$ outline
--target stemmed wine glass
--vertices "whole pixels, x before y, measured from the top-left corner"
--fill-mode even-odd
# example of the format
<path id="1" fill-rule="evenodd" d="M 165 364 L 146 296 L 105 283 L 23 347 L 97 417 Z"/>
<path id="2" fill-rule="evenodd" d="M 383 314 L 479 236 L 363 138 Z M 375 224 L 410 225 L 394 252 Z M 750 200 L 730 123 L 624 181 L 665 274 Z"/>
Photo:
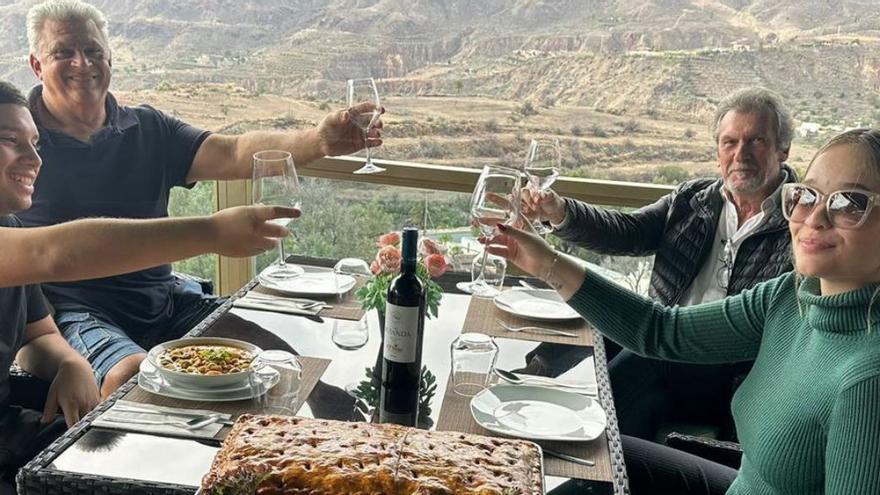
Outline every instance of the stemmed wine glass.
<path id="1" fill-rule="evenodd" d="M 352 112 L 351 117 L 353 123 L 362 130 L 364 137 L 366 157 L 366 161 L 363 166 L 352 173 L 357 174 L 370 174 L 384 172 L 386 169 L 376 166 L 371 159 L 371 149 L 368 145 L 368 136 L 370 131 L 378 120 L 381 114 L 381 107 L 378 93 L 375 82 L 373 78 L 367 78 L 363 79 L 349 79 L 347 82 L 347 98 L 349 111 L 361 102 L 369 102 L 374 104 L 373 112 L 356 114 Z"/>
<path id="2" fill-rule="evenodd" d="M 481 173 L 471 199 L 471 217 L 477 225 L 484 236 L 490 236 L 494 234 L 497 223 L 513 224 L 519 213 L 519 197 L 521 185 L 521 172 L 507 167 L 497 166 L 486 166 Z M 489 250 L 484 247 L 479 275 L 471 282 L 462 282 L 456 285 L 460 290 L 481 297 L 493 297 L 499 294 L 499 289 L 487 283 L 485 279 L 485 269 Z"/>
<path id="3" fill-rule="evenodd" d="M 525 163 L 524 171 L 528 180 L 528 185 L 531 190 L 537 192 L 547 191 L 558 177 L 561 164 L 561 152 L 558 139 L 533 139 L 530 144 Z M 546 234 L 553 230 L 536 218 L 531 223 L 537 234 Z"/>
<path id="4" fill-rule="evenodd" d="M 300 208 L 299 193 L 299 183 L 292 156 L 289 152 L 277 150 L 258 151 L 253 156 L 253 203 L 257 204 Z M 281 238 L 278 243 L 280 255 L 278 262 L 270 265 L 259 276 L 274 280 L 286 280 L 302 275 L 305 271 L 299 266 L 286 263 L 283 242 Z M 278 218 L 269 221 L 286 227 L 293 218 Z"/>

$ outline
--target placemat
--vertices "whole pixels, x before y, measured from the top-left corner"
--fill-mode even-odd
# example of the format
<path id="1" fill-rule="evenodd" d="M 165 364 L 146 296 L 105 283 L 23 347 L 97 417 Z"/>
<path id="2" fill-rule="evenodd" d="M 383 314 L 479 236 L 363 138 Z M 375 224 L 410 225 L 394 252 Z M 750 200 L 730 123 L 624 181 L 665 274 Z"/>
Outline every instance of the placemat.
<path id="1" fill-rule="evenodd" d="M 537 443 L 560 452 L 582 458 L 593 460 L 596 465 L 591 467 L 562 460 L 544 454 L 545 475 L 589 480 L 611 482 L 612 478 L 611 466 L 606 436 L 604 432 L 598 439 L 588 442 L 574 442 L 542 441 Z M 491 436 L 500 436 L 479 426 L 472 417 L 470 410 L 470 397 L 466 397 L 456 394 L 452 389 L 452 381 L 451 376 L 448 381 L 437 425 L 437 430 L 444 431 L 456 431 Z"/>
<path id="2" fill-rule="evenodd" d="M 209 415 L 216 412 L 211 410 L 204 410 L 175 408 L 151 404 L 130 402 L 125 400 L 119 400 L 92 422 L 92 426 L 118 430 L 188 438 L 213 439 L 224 426 L 220 423 L 209 424 L 194 430 L 183 427 L 179 424 L 193 417 L 180 416 L 180 413 Z M 230 420 L 230 414 L 223 414 L 221 420 Z M 131 407 L 143 409 L 143 411 L 130 410 L 125 407 Z"/>
<path id="3" fill-rule="evenodd" d="M 513 315 L 498 308 L 492 299 L 472 297 L 468 308 L 462 332 L 478 332 L 493 336 L 514 339 L 585 346 L 593 346 L 594 332 L 583 318 L 558 322 L 537 321 L 524 319 Z M 576 333 L 579 337 L 554 336 L 556 335 L 508 331 L 501 327 L 495 320 L 500 320 L 514 327 L 530 325 Z"/>
<path id="4" fill-rule="evenodd" d="M 347 292 L 341 300 L 339 297 L 333 296 L 319 297 L 321 296 L 302 296 L 312 299 L 326 302 L 333 307 L 329 309 L 324 308 L 317 315 L 326 318 L 331 318 L 355 321 L 359 321 L 366 313 L 356 295 L 357 290 L 367 281 L 362 278 L 356 278 L 356 283 L 353 289 Z M 286 294 L 270 289 L 258 283 L 252 290 L 256 292 L 269 294 L 281 297 L 285 297 Z M 309 270 L 327 270 L 326 268 L 303 265 L 303 268 Z"/>
<path id="5" fill-rule="evenodd" d="M 231 414 L 233 418 L 245 413 L 260 413 L 258 404 L 251 400 L 233 401 L 226 402 L 192 401 L 167 397 L 154 394 L 135 386 L 124 398 L 128 401 L 146 403 L 164 406 L 211 410 Z M 296 356 L 303 369 L 301 385 L 299 396 L 293 409 L 298 411 L 320 379 L 331 360 L 320 358 Z M 215 438 L 222 439 L 230 429 L 228 427 L 221 430 Z"/>

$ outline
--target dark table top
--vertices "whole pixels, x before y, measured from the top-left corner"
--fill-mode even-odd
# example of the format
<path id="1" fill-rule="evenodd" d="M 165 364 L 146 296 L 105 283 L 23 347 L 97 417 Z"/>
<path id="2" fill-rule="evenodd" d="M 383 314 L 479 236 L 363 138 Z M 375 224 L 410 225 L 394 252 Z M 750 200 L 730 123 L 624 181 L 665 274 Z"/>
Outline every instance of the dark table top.
<path id="1" fill-rule="evenodd" d="M 192 493 L 210 464 L 219 444 L 211 441 L 174 438 L 140 433 L 122 432 L 90 427 L 91 422 L 115 400 L 130 395 L 134 384 L 130 383 L 25 467 L 19 475 L 20 493 L 96 493 L 100 487 L 103 493 Z M 227 304 L 194 329 L 191 334 L 240 338 L 254 343 L 265 349 L 284 349 L 300 355 L 330 359 L 330 364 L 298 413 L 302 416 L 328 419 L 351 420 L 358 417 L 353 397 L 345 391 L 347 386 L 365 379 L 365 369 L 374 365 L 381 342 L 377 314 L 373 312 L 367 314 L 370 336 L 367 345 L 357 350 L 342 350 L 330 340 L 334 326 L 360 324 L 354 321 L 301 317 L 277 313 L 234 308 Z M 588 486 L 591 493 L 628 493 L 615 416 L 605 368 L 604 350 L 599 338 L 594 348 L 542 344 L 523 340 L 499 338 L 498 368 L 539 367 L 541 373 L 582 379 L 599 378 L 600 401 L 608 414 L 609 422 L 602 458 L 609 464 L 595 480 L 577 480 L 578 491 Z M 423 363 L 437 377 L 437 393 L 433 399 L 431 418 L 437 424 L 450 367 L 449 345 L 461 331 L 471 296 L 447 293 L 442 300 L 439 318 L 426 320 Z M 547 476 L 547 488 L 551 489 L 568 480 Z M 537 349 L 542 358 L 528 362 Z"/>

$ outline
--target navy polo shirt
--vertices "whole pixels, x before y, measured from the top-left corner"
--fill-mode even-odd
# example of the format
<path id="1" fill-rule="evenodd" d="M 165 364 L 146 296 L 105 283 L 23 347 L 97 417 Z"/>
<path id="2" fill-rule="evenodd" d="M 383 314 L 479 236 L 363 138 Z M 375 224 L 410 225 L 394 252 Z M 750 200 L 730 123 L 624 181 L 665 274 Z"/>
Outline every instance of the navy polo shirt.
<path id="1" fill-rule="evenodd" d="M 209 134 L 149 106 L 126 107 L 118 105 L 114 97 L 108 93 L 106 104 L 107 124 L 85 142 L 41 126 L 36 109 L 41 99 L 42 87 L 37 85 L 29 95 L 30 107 L 40 133 L 40 154 L 43 164 L 36 182 L 32 208 L 18 214 L 24 226 L 44 226 L 86 217 L 166 218 L 170 189 L 175 186 L 183 186 L 197 151 Z M 118 276 L 67 283 L 43 284 L 43 291 L 57 311 L 87 311 L 128 331 L 146 331 L 166 321 L 173 314 L 171 265 L 163 265 Z M 117 248 L 109 244 L 106 249 L 111 250 Z"/>
<path id="2" fill-rule="evenodd" d="M 38 284 L 29 286 L 0 287 L 0 407 L 8 405 L 10 391 L 9 382 L 9 368 L 23 343 L 26 325 L 40 320 L 49 315 L 49 309 Z M 12 215 L 0 215 L 0 228 L 7 228 L 20 227 L 20 222 Z"/>

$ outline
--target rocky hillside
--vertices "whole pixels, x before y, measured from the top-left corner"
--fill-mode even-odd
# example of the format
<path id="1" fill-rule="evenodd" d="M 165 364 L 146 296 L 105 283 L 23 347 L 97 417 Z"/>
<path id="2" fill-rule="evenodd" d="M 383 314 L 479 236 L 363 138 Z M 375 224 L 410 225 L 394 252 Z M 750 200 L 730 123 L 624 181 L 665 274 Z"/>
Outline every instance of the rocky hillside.
<path id="1" fill-rule="evenodd" d="M 527 135 L 537 133 L 565 134 L 575 145 L 571 164 L 626 163 L 633 178 L 650 177 L 651 168 L 683 163 L 690 170 L 711 168 L 711 154 L 691 143 L 719 99 L 734 88 L 756 84 L 776 89 L 785 96 L 799 121 L 817 122 L 830 130 L 880 121 L 880 10 L 861 0 L 655 0 L 643 3 L 619 0 L 266 0 L 96 0 L 109 17 L 114 55 L 114 90 L 160 102 L 194 121 L 216 129 L 247 129 L 261 124 L 252 115 L 305 104 L 318 116 L 328 107 L 339 103 L 344 79 L 369 75 L 379 78 L 383 95 L 408 103 L 397 123 L 412 136 L 393 152 L 397 158 L 480 161 L 473 157 L 496 157 L 498 148 L 514 155 Z M 26 63 L 25 13 L 35 0 L 0 0 L 0 76 L 26 88 L 34 82 Z M 465 103 L 432 122 L 436 102 L 446 99 Z M 265 102 L 258 111 L 252 108 L 258 96 L 277 97 L 280 107 Z M 471 138 L 476 130 L 487 133 L 483 143 Z M 429 130 L 429 137 L 416 138 L 417 129 Z"/>

